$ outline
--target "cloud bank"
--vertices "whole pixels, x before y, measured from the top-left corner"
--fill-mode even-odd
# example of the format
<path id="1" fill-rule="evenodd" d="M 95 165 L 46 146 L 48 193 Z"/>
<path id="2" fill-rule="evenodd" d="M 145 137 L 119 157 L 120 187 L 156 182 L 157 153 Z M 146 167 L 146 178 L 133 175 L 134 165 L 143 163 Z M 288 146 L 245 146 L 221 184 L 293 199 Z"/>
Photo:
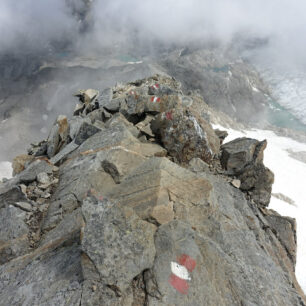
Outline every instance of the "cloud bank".
<path id="1" fill-rule="evenodd" d="M 141 47 L 158 41 L 167 44 L 187 44 L 194 41 L 203 42 L 210 40 L 217 40 L 224 43 L 231 42 L 234 36 L 241 33 L 246 37 L 270 38 L 270 52 L 280 53 L 285 57 L 293 57 L 302 65 L 306 43 L 302 40 L 306 33 L 306 21 L 304 14 L 306 7 L 305 1 L 299 0 L 288 1 L 282 0 L 258 1 L 244 0 L 151 0 L 46 0 L 42 1 L 30 0 L 15 1 L 3 0 L 0 3 L 0 30 L 2 34 L 0 48 L 0 53 L 7 53 L 35 51 L 47 51 L 57 46 L 63 47 L 68 43 L 79 49 L 83 47 L 97 49 L 106 46 L 113 46 L 117 44 L 124 46 L 132 45 Z M 86 35 L 82 29 L 82 19 L 89 25 Z"/>

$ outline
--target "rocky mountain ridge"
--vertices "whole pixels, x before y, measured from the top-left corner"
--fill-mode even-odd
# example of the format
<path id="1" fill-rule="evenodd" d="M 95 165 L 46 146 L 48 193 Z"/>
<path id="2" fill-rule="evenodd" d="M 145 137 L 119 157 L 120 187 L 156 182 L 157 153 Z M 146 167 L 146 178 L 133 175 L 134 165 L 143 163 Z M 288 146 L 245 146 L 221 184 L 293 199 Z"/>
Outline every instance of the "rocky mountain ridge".
<path id="1" fill-rule="evenodd" d="M 49 55 L 40 56 L 36 54 L 25 55 L 17 57 L 9 56 L 0 59 L 1 80 L 0 85 L 0 123 L 1 129 L 0 138 L 7 144 L 0 152 L 0 160 L 9 160 L 13 158 L 11 151 L 21 154 L 29 142 L 45 138 L 54 118 L 63 113 L 69 118 L 75 104 L 70 95 L 80 88 L 96 88 L 101 92 L 119 82 L 127 82 L 148 77 L 157 73 L 173 76 L 182 83 L 182 89 L 186 92 L 190 90 L 197 90 L 207 104 L 227 114 L 232 118 L 245 124 L 265 126 L 262 122 L 268 107 L 269 91 L 254 68 L 237 55 L 221 48 L 195 47 L 188 48 L 176 47 L 171 49 L 164 47 L 153 51 L 148 50 L 128 49 L 123 53 L 122 49 L 102 50 L 97 54 L 82 56 L 60 50 Z"/>
<path id="2" fill-rule="evenodd" d="M 228 118 L 220 113 L 209 113 L 209 108 L 197 92 L 183 94 L 179 81 L 167 76 L 155 76 L 100 91 L 91 89 L 78 92 L 79 102 L 71 119 L 61 115 L 56 119 L 47 139 L 31 146 L 27 154 L 16 157 L 13 163 L 15 177 L 0 185 L 1 252 L 0 295 L 6 305 L 290 305 L 305 305 L 305 297 L 295 278 L 296 236 L 295 220 L 278 214 L 268 208 L 274 175 L 263 163 L 263 153 L 267 143 L 243 137 L 222 145 L 226 133 L 213 129 L 210 124 L 210 117 Z"/>

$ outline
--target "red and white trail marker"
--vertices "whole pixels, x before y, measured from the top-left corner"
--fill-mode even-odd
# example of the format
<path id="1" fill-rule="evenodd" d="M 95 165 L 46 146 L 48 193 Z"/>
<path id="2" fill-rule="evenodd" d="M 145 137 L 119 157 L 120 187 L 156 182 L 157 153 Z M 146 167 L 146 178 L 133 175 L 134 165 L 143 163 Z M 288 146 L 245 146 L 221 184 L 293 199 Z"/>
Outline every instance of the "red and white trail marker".
<path id="1" fill-rule="evenodd" d="M 192 258 L 186 254 L 182 254 L 178 259 L 178 262 L 171 262 L 171 270 L 172 274 L 170 276 L 169 281 L 170 285 L 176 289 L 176 290 L 182 294 L 187 294 L 188 292 L 189 286 L 188 281 L 191 281 L 191 277 L 189 273 L 193 271 L 196 265 L 196 261 Z"/>
<path id="2" fill-rule="evenodd" d="M 152 88 L 157 90 L 158 88 L 159 90 L 159 83 L 158 85 L 157 83 L 153 85 Z"/>
<path id="3" fill-rule="evenodd" d="M 151 98 L 151 102 L 155 102 L 153 103 L 158 102 L 159 102 L 162 100 L 158 97 L 155 96 Z"/>

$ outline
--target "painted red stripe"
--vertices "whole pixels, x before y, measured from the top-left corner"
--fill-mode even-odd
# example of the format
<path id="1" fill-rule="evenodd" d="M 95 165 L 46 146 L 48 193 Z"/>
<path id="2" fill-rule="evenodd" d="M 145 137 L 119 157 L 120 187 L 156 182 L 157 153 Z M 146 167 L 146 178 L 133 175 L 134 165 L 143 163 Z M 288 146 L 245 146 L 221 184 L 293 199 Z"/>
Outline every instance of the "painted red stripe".
<path id="1" fill-rule="evenodd" d="M 173 120 L 172 113 L 173 112 L 168 111 L 170 112 L 166 112 L 166 118 L 169 120 Z"/>
<path id="2" fill-rule="evenodd" d="M 196 261 L 192 258 L 189 256 L 185 254 L 182 254 L 178 259 L 178 263 L 181 265 L 185 266 L 188 271 L 191 272 L 193 271 L 196 265 Z"/>
<path id="3" fill-rule="evenodd" d="M 161 98 L 155 96 L 151 98 L 151 102 L 160 102 L 161 100 Z"/>
<path id="4" fill-rule="evenodd" d="M 173 274 L 172 273 L 169 279 L 169 283 L 178 291 L 182 294 L 187 294 L 188 292 L 189 286 L 186 280 L 184 280 L 180 278 Z"/>

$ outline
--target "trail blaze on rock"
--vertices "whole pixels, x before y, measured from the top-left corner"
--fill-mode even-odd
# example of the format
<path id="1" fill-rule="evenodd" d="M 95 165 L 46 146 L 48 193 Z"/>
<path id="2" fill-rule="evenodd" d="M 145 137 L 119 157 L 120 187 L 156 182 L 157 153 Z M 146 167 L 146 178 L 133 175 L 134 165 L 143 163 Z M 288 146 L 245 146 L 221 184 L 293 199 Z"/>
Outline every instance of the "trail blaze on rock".
<path id="1" fill-rule="evenodd" d="M 185 254 L 184 254 L 180 256 L 178 260 L 179 264 L 185 266 L 188 271 L 191 272 L 193 271 L 196 265 L 196 261 L 192 258 L 189 256 Z"/>
<path id="2" fill-rule="evenodd" d="M 186 254 L 182 254 L 178 259 L 179 263 L 173 262 L 171 262 L 171 270 L 172 274 L 170 275 L 169 282 L 172 287 L 182 294 L 188 294 L 189 285 L 187 281 L 191 281 L 191 278 L 188 272 L 192 272 L 195 268 L 196 265 L 196 261 L 192 258 Z"/>
<path id="3" fill-rule="evenodd" d="M 153 97 L 151 98 L 151 102 L 159 102 L 162 100 L 160 98 L 155 96 L 156 97 Z"/>
<path id="4" fill-rule="evenodd" d="M 186 280 L 182 279 L 177 276 L 173 274 L 172 273 L 169 279 L 169 282 L 176 290 L 182 294 L 188 294 L 189 285 L 188 284 Z"/>

